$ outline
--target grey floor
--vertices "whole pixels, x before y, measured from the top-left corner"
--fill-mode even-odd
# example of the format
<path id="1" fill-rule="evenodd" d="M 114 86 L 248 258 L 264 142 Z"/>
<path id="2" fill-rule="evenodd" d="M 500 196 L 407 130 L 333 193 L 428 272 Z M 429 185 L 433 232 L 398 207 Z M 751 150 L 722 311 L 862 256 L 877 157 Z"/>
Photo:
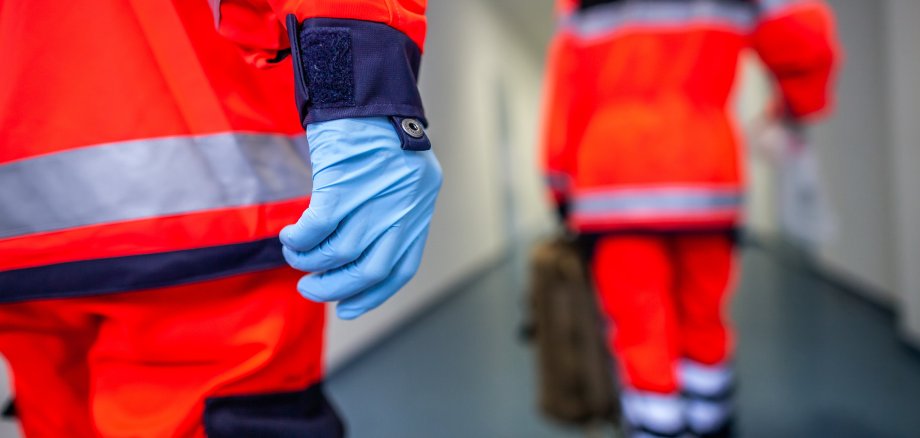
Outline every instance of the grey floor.
<path id="1" fill-rule="evenodd" d="M 873 438 L 920 437 L 920 356 L 898 343 L 890 315 L 792 265 L 781 262 L 759 249 L 748 249 L 743 257 L 744 273 L 732 310 L 740 338 L 737 361 L 741 382 L 739 394 L 741 437 Z M 531 350 L 516 337 L 522 313 L 523 267 L 520 259 L 511 259 L 458 290 L 450 298 L 328 379 L 328 391 L 348 420 L 352 438 L 475 437 L 506 438 L 585 437 L 584 431 L 553 425 L 540 418 L 533 407 L 535 374 Z"/>

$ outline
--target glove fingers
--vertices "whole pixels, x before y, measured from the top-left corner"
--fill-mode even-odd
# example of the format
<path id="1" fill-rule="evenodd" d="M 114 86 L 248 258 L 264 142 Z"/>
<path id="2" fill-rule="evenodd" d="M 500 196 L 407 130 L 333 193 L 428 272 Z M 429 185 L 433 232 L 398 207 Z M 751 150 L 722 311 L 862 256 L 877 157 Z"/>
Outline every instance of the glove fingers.
<path id="1" fill-rule="evenodd" d="M 420 234 L 416 236 L 414 240 L 398 261 L 395 268 L 386 280 L 370 288 L 345 299 L 338 304 L 336 311 L 339 318 L 348 320 L 354 319 L 379 306 L 397 292 L 414 277 L 420 265 L 429 228 L 425 227 Z"/>
<path id="2" fill-rule="evenodd" d="M 282 229 L 279 236 L 283 245 L 294 251 L 309 251 L 328 238 L 331 233 L 335 231 L 342 219 L 335 211 L 335 194 L 322 192 L 318 193 L 314 192 L 310 205 L 297 222 Z"/>
<path id="3" fill-rule="evenodd" d="M 385 226 L 372 220 L 376 219 L 373 214 L 366 214 L 362 212 L 356 212 L 345 219 L 339 225 L 326 239 L 308 251 L 296 251 L 286 246 L 281 249 L 287 263 L 296 269 L 306 272 L 320 272 L 339 268 L 357 260 L 382 234 L 385 230 Z M 372 218 L 369 223 L 368 217 Z"/>
<path id="4" fill-rule="evenodd" d="M 404 240 L 402 236 L 403 229 L 399 227 L 391 227 L 358 259 L 340 268 L 320 273 L 316 273 L 305 276 L 298 281 L 298 290 L 301 294 L 309 299 L 322 302 L 342 300 L 385 280 L 392 270 L 395 263 L 398 258 Z"/>

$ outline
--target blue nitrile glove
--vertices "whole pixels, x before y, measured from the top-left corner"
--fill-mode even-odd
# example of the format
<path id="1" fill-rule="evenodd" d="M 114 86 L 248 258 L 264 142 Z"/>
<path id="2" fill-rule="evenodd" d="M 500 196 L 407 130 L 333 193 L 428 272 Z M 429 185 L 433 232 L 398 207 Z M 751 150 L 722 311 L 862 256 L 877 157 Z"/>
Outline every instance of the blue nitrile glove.
<path id="1" fill-rule="evenodd" d="M 420 151 L 403 150 L 393 124 L 384 116 L 333 120 L 311 124 L 306 128 L 313 169 L 313 188 L 311 204 L 297 223 L 285 227 L 280 234 L 285 259 L 293 268 L 312 273 L 303 277 L 298 284 L 299 293 L 317 302 L 338 301 L 337 313 L 340 318 L 353 319 L 380 305 L 412 278 L 419 266 L 442 177 L 440 166 L 432 150 Z"/>

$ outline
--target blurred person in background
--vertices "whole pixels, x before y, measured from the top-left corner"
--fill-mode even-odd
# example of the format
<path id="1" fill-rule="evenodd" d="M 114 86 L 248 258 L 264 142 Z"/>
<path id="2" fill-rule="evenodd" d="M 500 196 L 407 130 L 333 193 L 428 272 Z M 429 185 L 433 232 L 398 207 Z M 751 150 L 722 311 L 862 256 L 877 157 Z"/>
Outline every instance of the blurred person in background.
<path id="1" fill-rule="evenodd" d="M 343 426 L 321 393 L 324 308 L 318 301 L 336 301 L 339 317 L 352 319 L 381 304 L 413 276 L 419 264 L 441 176 L 424 129 L 425 120 L 416 82 L 425 33 L 425 0 L 341 0 L 335 1 L 225 0 L 59 2 L 47 0 L 11 0 L 0 4 L 0 47 L 5 55 L 0 81 L 0 350 L 11 366 L 21 430 L 30 437 L 342 436 Z"/>
<path id="2" fill-rule="evenodd" d="M 603 311 L 610 321 L 609 348 L 618 363 L 623 387 L 622 406 L 631 437 L 730 436 L 733 412 L 732 334 L 723 312 L 735 273 L 734 233 L 741 219 L 745 163 L 728 104 L 741 52 L 752 47 L 775 77 L 778 93 L 776 116 L 799 122 L 813 119 L 829 106 L 829 87 L 838 51 L 831 11 L 821 0 L 558 0 L 559 29 L 550 46 L 543 142 L 545 172 L 553 199 L 571 229 L 599 235 L 591 264 Z"/>

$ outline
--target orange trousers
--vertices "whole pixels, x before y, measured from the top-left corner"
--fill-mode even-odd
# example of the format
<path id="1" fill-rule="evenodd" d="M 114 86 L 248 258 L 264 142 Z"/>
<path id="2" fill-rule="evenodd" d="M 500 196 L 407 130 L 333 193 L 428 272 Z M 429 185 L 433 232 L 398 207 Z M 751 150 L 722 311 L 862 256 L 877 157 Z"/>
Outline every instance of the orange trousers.
<path id="1" fill-rule="evenodd" d="M 29 438 L 141 437 L 256 436 L 261 436 L 258 421 L 290 421 L 295 416 L 317 415 L 329 405 L 318 406 L 316 389 L 307 394 L 305 390 L 320 381 L 325 307 L 302 298 L 294 287 L 301 273 L 285 268 L 166 288 L 80 298 L 34 301 L 0 305 L 0 349 L 12 371 L 17 412 L 24 434 Z M 271 418 L 280 411 L 283 418 Z M 253 414 L 241 419 L 240 414 Z"/>
<path id="2" fill-rule="evenodd" d="M 734 264 L 733 240 L 729 233 L 712 233 L 608 235 L 598 240 L 592 267 L 602 309 L 610 322 L 609 349 L 620 365 L 621 375 L 626 387 L 650 392 L 673 393 L 679 390 L 677 371 L 679 359 L 685 358 L 711 366 L 725 361 L 730 354 L 731 333 L 723 314 Z"/>

